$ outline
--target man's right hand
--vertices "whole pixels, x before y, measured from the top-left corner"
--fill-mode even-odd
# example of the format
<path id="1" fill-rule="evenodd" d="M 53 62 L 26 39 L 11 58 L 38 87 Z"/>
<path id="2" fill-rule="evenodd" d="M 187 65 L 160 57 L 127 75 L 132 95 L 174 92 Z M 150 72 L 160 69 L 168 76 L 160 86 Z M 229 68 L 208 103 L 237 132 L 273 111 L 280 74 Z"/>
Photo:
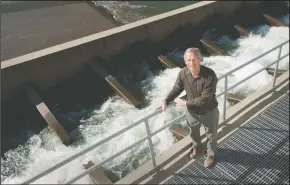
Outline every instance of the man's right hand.
<path id="1" fill-rule="evenodd" d="M 167 105 L 166 101 L 163 101 L 162 106 L 162 112 L 165 112 L 167 107 Z"/>

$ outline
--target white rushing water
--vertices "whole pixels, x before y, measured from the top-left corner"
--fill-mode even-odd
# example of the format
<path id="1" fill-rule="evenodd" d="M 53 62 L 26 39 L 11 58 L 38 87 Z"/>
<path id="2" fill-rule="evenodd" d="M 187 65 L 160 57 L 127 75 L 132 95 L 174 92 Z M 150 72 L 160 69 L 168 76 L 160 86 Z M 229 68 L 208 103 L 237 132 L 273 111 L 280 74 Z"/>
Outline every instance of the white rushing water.
<path id="1" fill-rule="evenodd" d="M 81 125 L 79 129 L 85 139 L 66 148 L 50 130 L 46 128 L 40 133 L 31 137 L 26 146 L 20 146 L 16 149 L 8 151 L 5 155 L 6 159 L 1 159 L 1 183 L 18 183 L 38 173 L 52 165 L 97 142 L 109 135 L 131 124 L 138 118 L 144 116 L 153 111 L 153 108 L 160 104 L 172 87 L 180 68 L 167 69 L 156 76 L 152 76 L 148 71 L 148 77 L 141 85 L 146 94 L 146 99 L 150 101 L 150 106 L 142 110 L 138 110 L 121 99 L 116 97 L 109 98 L 102 106 L 99 110 L 95 110 L 94 116 L 86 120 L 81 120 L 86 123 Z M 264 37 L 257 35 L 238 40 L 239 46 L 231 55 L 226 57 L 218 56 L 204 58 L 203 64 L 214 69 L 218 77 L 236 67 L 246 62 L 250 59 L 281 43 L 289 39 L 289 28 L 276 27 L 272 27 Z M 63 183 L 83 171 L 82 165 L 86 163 L 90 160 L 95 163 L 99 163 L 129 145 L 143 138 L 146 134 L 145 125 L 141 124 L 106 144 L 69 163 L 61 168 L 38 180 L 33 183 Z M 121 177 L 124 170 L 129 171 L 148 160 L 150 156 L 147 146 L 143 144 L 128 152 L 124 155 L 105 165 L 105 167 Z M 245 96 L 257 90 L 267 84 L 273 79 L 265 70 L 236 88 L 232 92 L 241 94 Z M 230 86 L 241 80 L 277 58 L 277 51 L 263 58 L 234 73 L 229 79 Z M 172 108 L 150 120 L 150 125 L 152 131 L 163 126 L 167 120 L 168 121 L 183 113 L 183 108 Z M 172 145 L 174 139 L 170 131 L 167 129 L 156 136 L 153 140 L 157 153 L 161 153 Z M 287 56 L 280 64 L 281 69 L 289 69 L 289 59 Z M 76 183 L 91 183 L 90 177 L 86 176 Z M 218 84 L 217 93 L 223 91 L 223 79 Z M 283 47 L 282 54 L 283 55 L 289 52 L 289 44 Z M 20 174 L 11 173 L 11 176 L 4 176 L 12 170 L 19 170 Z M 221 111 L 223 107 L 222 99 L 219 97 L 219 107 Z"/>

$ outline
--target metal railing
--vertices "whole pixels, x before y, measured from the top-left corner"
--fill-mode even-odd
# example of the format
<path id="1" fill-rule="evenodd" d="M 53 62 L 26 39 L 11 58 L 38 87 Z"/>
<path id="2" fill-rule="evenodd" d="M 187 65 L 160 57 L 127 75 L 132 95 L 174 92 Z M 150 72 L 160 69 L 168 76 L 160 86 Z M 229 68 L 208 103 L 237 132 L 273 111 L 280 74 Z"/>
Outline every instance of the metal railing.
<path id="1" fill-rule="evenodd" d="M 76 176 L 66 182 L 66 184 L 70 184 L 75 182 L 81 178 L 95 170 L 98 167 L 110 161 L 128 151 L 134 147 L 148 140 L 150 149 L 151 159 L 156 170 L 158 165 L 156 163 L 154 150 L 153 148 L 152 137 L 170 126 L 175 123 L 185 120 L 185 114 L 182 115 L 172 120 L 166 125 L 151 133 L 149 126 L 149 119 L 161 113 L 161 108 L 142 118 L 130 125 L 113 134 L 85 149 L 77 153 L 66 159 L 61 161 L 35 176 L 24 182 L 21 184 L 28 184 L 35 181 L 40 178 L 54 171 L 77 158 L 96 148 L 129 130 L 139 125 L 144 122 L 147 134 L 147 136 L 138 141 L 115 154 L 109 158 L 99 163 L 94 165 L 87 169 L 83 172 Z M 219 77 L 218 80 L 225 78 L 224 85 L 224 91 L 218 94 L 217 97 L 224 95 L 223 104 L 223 120 L 227 119 L 226 118 L 226 98 L 227 92 L 236 87 L 250 78 L 261 72 L 272 65 L 276 64 L 274 75 L 273 86 L 274 88 L 276 82 L 277 70 L 279 65 L 279 61 L 290 55 L 289 53 L 281 57 L 282 46 L 289 42 L 289 39 L 273 48 L 238 67 L 234 69 Z M 227 84 L 229 75 L 242 68 L 250 64 L 268 54 L 276 50 L 278 48 L 278 59 L 272 62 L 268 65 L 264 67 L 232 86 L 228 88 Z M 166 107 L 169 108 L 173 106 L 173 102 Z"/>

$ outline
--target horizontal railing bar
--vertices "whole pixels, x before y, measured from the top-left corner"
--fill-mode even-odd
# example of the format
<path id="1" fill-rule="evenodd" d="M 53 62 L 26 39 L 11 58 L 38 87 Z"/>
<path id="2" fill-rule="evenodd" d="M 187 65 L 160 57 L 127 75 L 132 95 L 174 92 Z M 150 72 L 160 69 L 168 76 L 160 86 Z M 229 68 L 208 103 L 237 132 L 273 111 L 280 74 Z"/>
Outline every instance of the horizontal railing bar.
<path id="1" fill-rule="evenodd" d="M 149 136 L 147 136 L 137 142 L 127 147 L 114 155 L 109 158 L 98 164 L 96 164 L 92 166 L 85 171 L 80 174 L 77 176 L 71 179 L 64 184 L 71 184 L 76 181 L 93 171 L 98 167 L 102 165 L 119 156 L 126 152 L 132 148 L 133 148 L 139 144 L 140 144 L 149 138 Z"/>
<path id="2" fill-rule="evenodd" d="M 185 114 L 182 115 L 172 120 L 167 124 L 149 135 L 142 139 L 137 142 L 136 143 L 129 146 L 124 149 L 106 160 L 98 164 L 96 164 L 91 167 L 84 172 L 79 175 L 80 176 L 75 177 L 64 184 L 69 184 L 74 182 L 78 180 L 84 176 L 91 172 L 96 168 L 102 165 L 118 156 L 124 153 L 137 145 L 142 142 L 151 137 L 155 135 L 161 131 L 166 129 L 166 128 L 170 126 L 176 122 L 177 122 L 181 120 L 185 117 Z"/>
<path id="3" fill-rule="evenodd" d="M 289 56 L 289 53 L 285 55 L 279 59 L 278 59 L 275 61 L 271 63 L 257 71 L 246 78 L 240 81 L 231 87 L 230 87 L 225 91 L 224 91 L 216 96 L 217 97 L 221 96 L 222 95 L 236 87 L 242 83 L 256 75 L 264 70 L 270 66 L 274 64 L 288 56 Z"/>
<path id="4" fill-rule="evenodd" d="M 252 59 L 248 62 L 247 62 L 240 66 L 234 69 L 219 77 L 218 76 L 218 80 L 220 80 L 226 76 L 227 76 L 232 73 L 243 67 L 244 67 L 249 64 L 266 55 L 267 54 L 268 54 L 278 48 L 284 45 L 290 41 L 288 40 L 284 42 L 271 49 L 264 53 Z M 140 120 L 144 120 L 152 117 L 160 113 L 161 113 L 161 109 L 159 109 L 152 113 L 147 115 L 142 118 L 140 118 Z M 173 103 L 172 101 L 167 107 L 172 105 Z"/>
<path id="5" fill-rule="evenodd" d="M 220 80 L 226 76 L 227 76 L 232 73 L 243 67 L 244 67 L 249 64 L 271 52 L 280 47 L 286 44 L 287 43 L 289 43 L 289 40 L 288 40 L 284 42 L 271 49 L 264 53 L 252 59 L 248 62 L 247 62 L 240 66 L 234 69 L 219 77 L 218 76 L 218 80 Z M 144 120 L 152 117 L 160 113 L 161 113 L 161 109 L 159 109 L 154 112 L 145 116 L 142 118 L 140 118 L 140 120 Z M 172 105 L 173 103 L 172 101 L 167 107 Z"/>
<path id="6" fill-rule="evenodd" d="M 148 115 L 141 118 L 135 122 L 131 125 L 124 128 L 117 132 L 98 142 L 81 151 L 62 161 L 54 165 L 48 169 L 22 183 L 23 184 L 28 184 L 59 168 L 75 159 L 84 154 L 107 142 L 116 137 L 122 134 L 126 131 L 130 129 L 135 127 L 146 120 L 151 118 L 156 115 L 162 112 L 162 111 L 163 110 L 159 109 Z M 219 80 L 245 66 L 264 56 L 269 53 L 282 46 L 289 42 L 289 40 L 288 40 L 284 42 L 253 59 L 246 63 L 238 67 L 219 77 L 218 80 Z M 252 77 L 265 69 L 269 66 L 270 66 L 274 64 L 279 60 L 277 60 L 263 69 L 255 73 L 243 80 L 239 82 L 235 85 L 228 89 L 228 90 L 221 93 L 216 97 L 218 97 L 223 94 Z M 156 134 L 168 127 L 174 122 L 185 115 L 185 114 L 173 120 L 168 124 L 160 129 L 151 134 L 151 136 Z M 169 108 L 174 105 L 174 102 L 172 102 L 166 107 Z M 278 59 L 281 60 L 284 58 L 289 55 L 289 53 Z"/>
<path id="7" fill-rule="evenodd" d="M 122 134 L 130 129 L 135 127 L 140 124 L 146 119 L 144 118 L 142 118 L 140 119 L 131 125 L 122 129 L 119 131 L 96 143 L 81 151 L 62 161 L 54 165 L 48 169 L 22 183 L 23 184 L 28 184 L 48 174 L 56 169 L 57 169 L 70 162 L 88 152 L 103 144 L 112 139 Z M 154 115 L 158 115 L 156 114 L 161 113 L 161 109 L 156 111 L 152 114 L 152 118 Z M 167 108 L 169 108 L 174 105 L 172 104 L 170 105 L 168 105 Z"/>
<path id="8" fill-rule="evenodd" d="M 136 122 L 142 122 L 153 117 L 158 114 L 162 112 L 162 109 L 160 108 L 151 113 L 146 116 L 143 117 L 138 119 Z M 170 103 L 167 107 L 167 109 L 172 107 L 174 103 L 173 101 L 172 103 Z"/>
<path id="9" fill-rule="evenodd" d="M 50 173 L 56 169 L 57 169 L 70 162 L 88 152 L 89 152 L 99 146 L 120 135 L 132 128 L 133 128 L 142 123 L 145 119 L 146 118 L 142 118 L 140 119 L 131 125 L 124 128 L 115 133 L 100 141 L 77 153 L 66 159 L 65 159 L 40 173 L 37 175 L 36 175 L 21 184 L 29 184 L 34 181 Z M 157 114 L 162 112 L 161 109 L 154 112 L 151 117 L 152 117 Z M 170 105 L 168 105 L 167 108 L 169 108 L 174 105 L 172 104 Z"/>
<path id="10" fill-rule="evenodd" d="M 152 133 L 151 133 L 150 137 L 151 135 L 151 137 L 157 134 L 168 127 L 177 122 L 181 120 L 185 117 L 185 114 L 182 114 L 182 115 L 172 120 L 164 126 L 158 129 Z"/>
<path id="11" fill-rule="evenodd" d="M 219 80 L 240 69 L 243 67 L 244 67 L 262 57 L 268 54 L 276 49 L 278 49 L 278 48 L 283 46 L 287 43 L 289 43 L 289 40 L 288 40 L 284 42 L 271 49 L 264 53 L 252 59 L 245 63 L 234 69 L 219 77 L 218 80 Z"/>
<path id="12" fill-rule="evenodd" d="M 60 162 L 54 165 L 48 169 L 35 176 L 24 182 L 21 184 L 28 184 L 44 176 L 58 168 L 59 168 L 68 163 L 72 161 L 82 155 L 92 150 L 101 145 L 118 136 L 122 134 L 132 128 L 133 128 L 141 123 L 142 123 L 142 121 L 138 121 L 129 126 L 126 127 L 115 133 L 96 143 L 83 150 Z"/>

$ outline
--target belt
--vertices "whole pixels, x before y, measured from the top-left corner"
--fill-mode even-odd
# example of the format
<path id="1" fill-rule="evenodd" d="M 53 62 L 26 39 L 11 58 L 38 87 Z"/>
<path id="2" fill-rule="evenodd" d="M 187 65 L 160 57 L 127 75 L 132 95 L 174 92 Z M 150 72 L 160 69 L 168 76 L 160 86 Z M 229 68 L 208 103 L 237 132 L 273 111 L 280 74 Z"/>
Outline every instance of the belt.
<path id="1" fill-rule="evenodd" d="M 200 112 L 196 111 L 193 111 L 197 114 L 198 114 L 202 115 L 210 112 L 216 108 L 211 108 L 213 109 L 209 109 L 205 111 Z"/>

